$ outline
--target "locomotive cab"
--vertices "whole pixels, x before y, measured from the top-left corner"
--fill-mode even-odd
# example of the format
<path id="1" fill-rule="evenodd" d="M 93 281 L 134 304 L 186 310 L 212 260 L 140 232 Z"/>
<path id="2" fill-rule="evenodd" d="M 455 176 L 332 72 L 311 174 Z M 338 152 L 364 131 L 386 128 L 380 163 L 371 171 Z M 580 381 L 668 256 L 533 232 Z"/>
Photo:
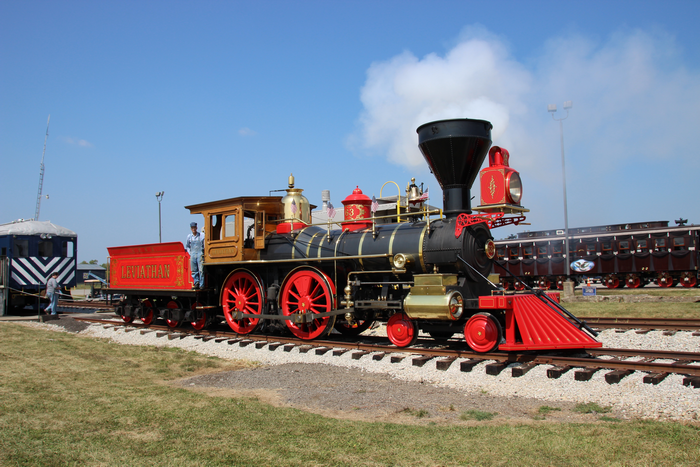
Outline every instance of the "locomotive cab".
<path id="1" fill-rule="evenodd" d="M 265 248 L 265 235 L 275 231 L 277 225 L 284 216 L 284 208 L 281 202 L 283 197 L 275 196 L 266 197 L 242 197 L 187 206 L 191 214 L 202 214 L 204 218 L 205 250 L 204 260 L 205 264 L 229 263 L 236 261 L 254 260 L 258 258 L 258 251 Z"/>

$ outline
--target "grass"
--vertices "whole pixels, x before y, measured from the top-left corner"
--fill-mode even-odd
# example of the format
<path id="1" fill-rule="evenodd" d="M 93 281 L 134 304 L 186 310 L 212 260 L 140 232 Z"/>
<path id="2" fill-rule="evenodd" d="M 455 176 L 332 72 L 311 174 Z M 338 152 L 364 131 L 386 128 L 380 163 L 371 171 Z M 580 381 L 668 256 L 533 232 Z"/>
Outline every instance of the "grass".
<path id="1" fill-rule="evenodd" d="M 175 349 L 124 346 L 101 340 L 0 322 L 0 465 L 25 466 L 218 466 L 343 466 L 502 465 L 515 463 L 532 466 L 629 465 L 695 465 L 700 457 L 700 426 L 644 421 L 580 424 L 515 424 L 495 419 L 488 423 L 466 421 L 451 425 L 405 425 L 330 419 L 293 409 L 272 407 L 252 398 L 213 397 L 170 386 L 164 383 L 188 375 L 241 368 L 242 362 L 232 362 Z"/>
<path id="2" fill-rule="evenodd" d="M 565 308 L 576 316 L 615 317 L 663 318 L 684 318 L 691 319 L 700 317 L 700 303 L 690 302 L 671 302 L 635 303 L 605 301 L 601 302 L 567 302 L 562 304 Z"/>
<path id="3" fill-rule="evenodd" d="M 585 414 L 594 413 L 609 413 L 611 410 L 611 408 L 607 406 L 603 407 L 593 402 L 588 403 L 581 403 L 576 405 L 573 410 L 576 412 Z"/>
<path id="4" fill-rule="evenodd" d="M 481 421 L 492 420 L 497 413 L 493 412 L 488 412 L 471 409 L 464 412 L 460 415 L 460 419 L 465 420 L 472 420 Z"/>

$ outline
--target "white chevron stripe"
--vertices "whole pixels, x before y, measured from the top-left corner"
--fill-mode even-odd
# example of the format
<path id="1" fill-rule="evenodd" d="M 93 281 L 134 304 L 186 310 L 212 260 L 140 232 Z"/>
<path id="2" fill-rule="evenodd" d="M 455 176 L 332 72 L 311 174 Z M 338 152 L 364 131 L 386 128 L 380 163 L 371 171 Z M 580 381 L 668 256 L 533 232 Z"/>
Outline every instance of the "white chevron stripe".
<path id="1" fill-rule="evenodd" d="M 26 285 L 31 284 L 38 285 L 38 282 L 32 274 L 28 273 L 23 267 L 23 262 L 18 261 L 16 259 L 11 262 L 11 269 L 13 278 L 16 278 L 19 274 L 22 278 L 21 280 L 17 279 L 15 280 L 22 285 Z"/>
<path id="2" fill-rule="evenodd" d="M 60 284 L 71 282 L 75 276 L 75 258 L 61 258 L 57 257 L 51 259 L 46 266 L 36 260 L 40 258 L 15 258 L 11 263 L 12 279 L 20 285 L 44 285 L 48 281 L 49 275 L 49 265 L 55 266 L 50 272 L 58 272 L 59 276 L 58 280 Z M 37 270 L 38 267 L 41 271 Z"/>
<path id="3" fill-rule="evenodd" d="M 23 286 L 28 284 L 22 280 L 15 272 L 16 271 L 12 271 L 11 276 L 12 280 L 13 280 L 18 284 L 22 285 Z"/>

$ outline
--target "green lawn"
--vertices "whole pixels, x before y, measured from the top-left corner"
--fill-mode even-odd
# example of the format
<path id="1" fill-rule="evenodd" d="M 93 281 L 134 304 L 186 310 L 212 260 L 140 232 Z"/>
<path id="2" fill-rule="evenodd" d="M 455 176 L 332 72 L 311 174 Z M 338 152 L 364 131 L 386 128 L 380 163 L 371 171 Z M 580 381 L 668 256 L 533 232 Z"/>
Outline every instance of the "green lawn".
<path id="1" fill-rule="evenodd" d="M 468 424 L 449 426 L 421 426 L 336 420 L 291 409 L 273 407 L 250 398 L 238 399 L 206 396 L 167 385 L 163 382 L 202 372 L 234 369 L 246 365 L 174 349 L 124 346 L 100 340 L 2 322 L 0 336 L 0 465 L 94 465 L 105 466 L 150 465 L 176 466 L 243 465 L 315 466 L 390 465 L 422 466 L 485 465 L 569 466 L 577 465 L 696 465 L 700 455 L 700 427 L 675 423 L 643 422 L 599 422 L 588 424 L 554 424 L 545 420 L 521 425 L 488 421 L 488 417 L 476 417 Z"/>

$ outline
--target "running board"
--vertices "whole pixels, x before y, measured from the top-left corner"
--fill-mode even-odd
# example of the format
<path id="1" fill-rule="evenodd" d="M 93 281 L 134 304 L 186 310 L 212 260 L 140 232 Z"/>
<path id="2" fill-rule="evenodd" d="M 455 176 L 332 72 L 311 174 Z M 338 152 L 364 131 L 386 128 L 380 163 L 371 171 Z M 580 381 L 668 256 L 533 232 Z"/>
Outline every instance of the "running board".
<path id="1" fill-rule="evenodd" d="M 511 351 L 561 349 L 600 348 L 602 344 L 574 325 L 542 300 L 532 294 L 519 294 L 515 295 L 487 296 L 479 297 L 480 309 L 498 309 L 506 311 L 506 328 L 505 333 L 506 343 L 498 345 L 498 350 Z M 516 341 L 516 329 L 521 338 L 521 342 Z"/>

